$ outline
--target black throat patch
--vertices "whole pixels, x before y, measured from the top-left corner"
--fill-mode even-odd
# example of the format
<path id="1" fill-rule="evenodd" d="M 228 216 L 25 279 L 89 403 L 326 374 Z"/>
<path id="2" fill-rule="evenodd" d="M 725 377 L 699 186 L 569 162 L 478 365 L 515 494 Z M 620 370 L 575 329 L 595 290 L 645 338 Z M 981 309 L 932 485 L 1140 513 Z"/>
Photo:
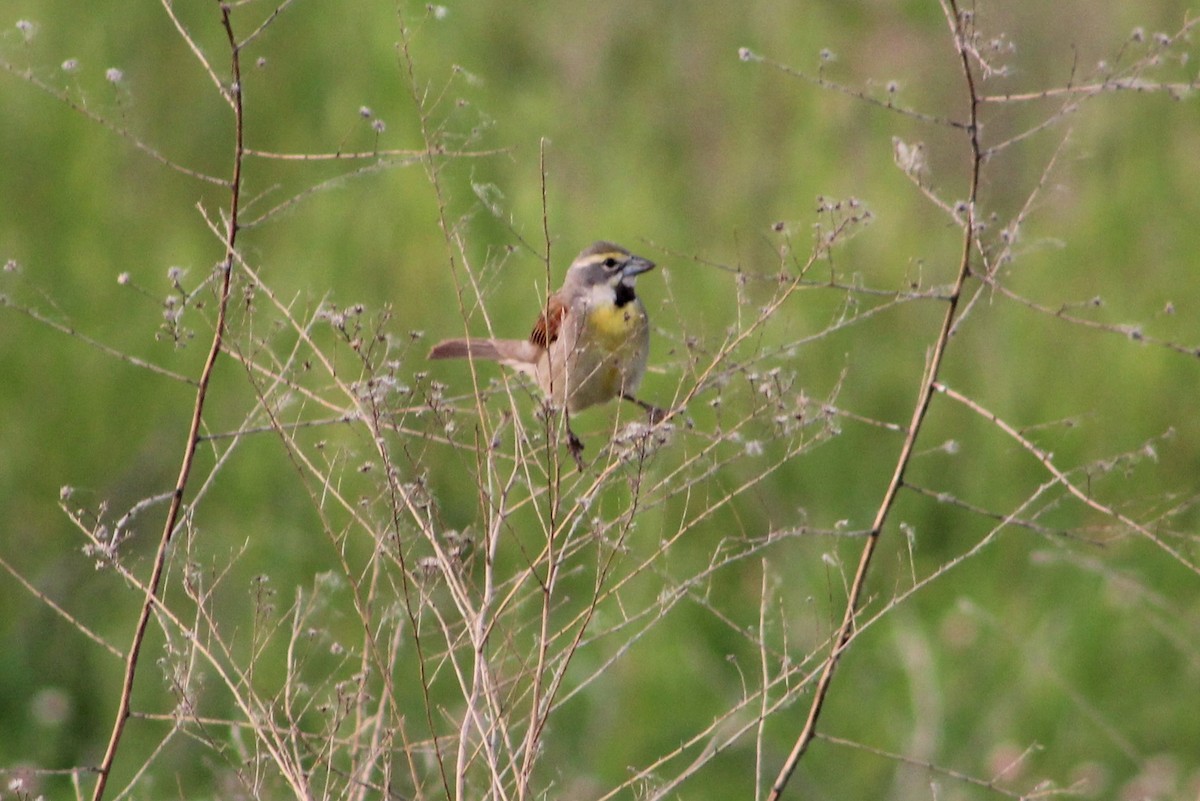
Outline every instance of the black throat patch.
<path id="1" fill-rule="evenodd" d="M 617 284 L 615 291 L 614 302 L 617 307 L 622 307 L 637 298 L 633 287 L 623 282 Z"/>

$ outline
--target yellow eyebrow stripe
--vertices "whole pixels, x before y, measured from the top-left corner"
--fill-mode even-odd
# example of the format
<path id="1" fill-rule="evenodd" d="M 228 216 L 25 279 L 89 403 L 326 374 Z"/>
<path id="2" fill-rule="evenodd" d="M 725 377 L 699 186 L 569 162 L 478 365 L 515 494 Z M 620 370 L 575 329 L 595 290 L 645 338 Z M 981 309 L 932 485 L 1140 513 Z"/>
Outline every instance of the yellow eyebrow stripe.
<path id="1" fill-rule="evenodd" d="M 601 263 L 610 258 L 614 259 L 618 261 L 622 261 L 628 258 L 627 254 L 617 251 L 610 251 L 608 252 L 594 254 L 583 259 L 578 263 L 587 265 Z"/>

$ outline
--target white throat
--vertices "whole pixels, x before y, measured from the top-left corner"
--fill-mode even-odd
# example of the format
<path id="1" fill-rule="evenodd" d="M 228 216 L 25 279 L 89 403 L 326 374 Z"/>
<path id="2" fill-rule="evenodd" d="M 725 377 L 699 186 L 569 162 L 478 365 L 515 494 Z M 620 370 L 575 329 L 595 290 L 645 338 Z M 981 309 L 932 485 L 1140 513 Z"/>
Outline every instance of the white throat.
<path id="1" fill-rule="evenodd" d="M 616 293 L 614 287 L 606 283 L 593 285 L 588 291 L 587 296 L 587 302 L 588 306 L 593 308 L 607 305 L 611 305 L 615 303 Z"/>

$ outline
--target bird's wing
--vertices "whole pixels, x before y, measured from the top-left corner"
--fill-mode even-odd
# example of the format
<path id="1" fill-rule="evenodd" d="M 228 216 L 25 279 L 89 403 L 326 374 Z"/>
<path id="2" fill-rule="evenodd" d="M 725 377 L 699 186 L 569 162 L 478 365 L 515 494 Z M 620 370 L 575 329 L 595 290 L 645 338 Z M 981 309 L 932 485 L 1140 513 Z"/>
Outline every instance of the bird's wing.
<path id="1" fill-rule="evenodd" d="M 529 341 L 541 348 L 547 348 L 558 339 L 563 319 L 567 311 L 567 306 L 557 293 L 548 299 L 547 307 L 539 317 L 529 337 Z"/>

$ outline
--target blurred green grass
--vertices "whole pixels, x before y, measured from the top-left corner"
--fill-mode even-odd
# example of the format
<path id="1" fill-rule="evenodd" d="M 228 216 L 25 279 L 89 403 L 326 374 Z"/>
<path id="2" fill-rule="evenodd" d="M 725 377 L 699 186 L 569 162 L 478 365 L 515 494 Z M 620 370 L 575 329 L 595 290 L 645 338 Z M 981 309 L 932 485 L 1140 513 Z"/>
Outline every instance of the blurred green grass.
<path id="1" fill-rule="evenodd" d="M 949 281 L 959 238 L 892 164 L 892 136 L 927 143 L 934 184 L 951 200 L 963 195 L 963 145 L 946 134 L 736 57 L 740 46 L 815 75 L 823 47 L 837 54 L 825 73 L 850 87 L 898 81 L 903 104 L 958 118 L 963 112 L 960 78 L 937 4 L 759 3 L 730 9 L 700 4 L 450 4 L 444 21 L 408 5 L 418 85 L 440 100 L 431 116 L 471 148 L 500 154 L 448 162 L 443 169 L 450 220 L 463 219 L 475 264 L 523 239 L 541 246 L 542 147 L 556 281 L 570 255 L 596 238 L 615 238 L 662 264 L 640 284 L 659 330 L 646 394 L 668 398 L 679 381 L 678 343 L 691 334 L 713 343 L 735 312 L 728 275 L 670 252 L 769 273 L 780 220 L 805 252 L 818 196 L 862 198 L 875 221 L 834 255 L 838 268 L 874 288 Z M 944 725 L 922 757 L 985 776 L 1002 745 L 1042 747 L 1022 768 L 1066 783 L 1079 765 L 1098 760 L 1117 789 L 1160 753 L 1176 760 L 1180 790 L 1200 774 L 1200 724 L 1178 704 L 1196 698 L 1196 631 L 1160 607 L 1195 618 L 1195 578 L 1140 541 L 1058 549 L 1013 530 L 857 642 L 836 682 L 823 730 L 902 752 L 927 711 L 913 685 L 925 670 Z M 9 73 L 2 80 L 0 258 L 21 265 L 0 291 L 115 348 L 194 377 L 207 331 L 184 349 L 157 338 L 168 267 L 183 266 L 194 286 L 222 255 L 195 206 L 214 214 L 225 194 L 166 169 Z M 1022 205 L 1065 126 L 1072 137 L 1030 218 L 1007 284 L 1050 307 L 1103 296 L 1104 307 L 1086 316 L 1185 344 L 1196 344 L 1200 113 L 1195 101 L 1122 95 L 1103 98 L 990 165 L 982 197 L 1004 218 Z M 61 485 L 118 510 L 172 483 L 191 401 L 189 389 L 109 358 L 8 308 L 0 311 L 0 549 L 16 570 L 123 648 L 136 605 L 79 555 L 80 538 L 56 506 Z M 1133 508 L 1151 508 L 1169 492 L 1188 504 L 1200 466 L 1194 360 L 984 298 L 951 348 L 944 379 L 1021 427 L 1070 418 L 1078 424 L 1031 435 L 1069 465 L 1107 457 L 1174 430 L 1133 474 L 1097 480 Z M 392 302 L 392 331 L 451 336 L 464 330 L 433 196 L 420 165 L 357 175 L 245 233 L 245 252 L 279 294 L 301 305 Z M 0 54 L 194 169 L 222 177 L 230 165 L 230 115 L 158 6 L 92 6 L 102 25 L 78 25 L 72 3 L 12 4 Z M 386 124 L 380 147 L 420 148 L 420 135 L 395 48 L 399 33 L 393 6 L 299 6 L 288 10 L 256 43 L 246 81 L 249 145 L 281 152 L 369 150 L 377 141 L 361 106 Z M 614 704 L 570 710 L 550 764 L 602 743 L 590 760 L 600 786 L 615 782 L 644 753 L 670 748 L 736 692 L 738 665 L 754 662 L 709 615 L 679 610 L 639 648 L 656 655 L 612 674 Z M 0 766 L 32 761 L 48 768 L 95 762 L 108 728 L 120 667 L 9 580 L 0 583 L 6 657 L 0 663 L 0 719 Z M 270 571 L 277 586 L 308 585 L 331 556 L 315 539 L 313 515 L 278 444 L 264 440 L 238 454 L 200 524 L 236 536 L 211 548 L 237 552 L 239 577 Z M 941 307 L 918 301 L 800 349 L 793 371 L 808 393 L 861 415 L 905 424 Z M 803 508 L 813 527 L 868 527 L 901 437 L 844 420 L 840 436 L 768 478 L 745 507 L 715 515 L 710 531 L 756 533 Z M 1055 85 L 1120 49 L 1133 26 L 1173 31 L 1187 4 L 1075 3 L 984 8 L 979 21 L 1016 42 L 1014 88 Z M 1003 513 L 1046 478 L 1028 454 L 943 397 L 923 449 L 954 439 L 958 453 L 929 452 L 915 461 L 909 481 Z M 820 565 L 826 550 L 852 565 L 859 543 L 789 541 L 767 552 L 792 597 L 814 599 L 795 624 L 811 639 L 831 626 L 842 579 Z M 978 518 L 905 495 L 895 517 L 916 530 L 913 568 L 921 575 L 963 550 L 989 526 Z M 880 796 L 897 781 L 893 764 L 818 742 L 797 781 L 830 797 Z M 521 248 L 483 276 L 497 334 L 524 335 L 543 290 L 544 267 Z M 251 217 L 345 167 L 251 160 Z M 806 290 L 766 327 L 764 345 L 823 330 L 838 313 L 839 298 Z M 910 569 L 902 535 L 892 527 L 871 591 L 886 596 Z M 28 701 L 43 687 L 65 687 L 72 707 L 66 724 L 39 724 Z M 453 462 L 428 466 L 451 517 L 470 522 L 470 490 L 452 487 Z M 180 9 L 224 76 L 221 35 L 209 7 Z M 747 790 L 750 750 L 718 765 L 712 798 Z M 771 721 L 769 753 L 779 761 L 799 725 L 800 709 Z M 675 509 L 654 509 L 639 524 L 639 537 L 669 529 Z M 709 551 L 683 543 L 672 566 L 687 575 Z M 933 666 L 913 669 L 902 660 L 912 641 L 926 643 Z M 503 218 L 481 209 L 472 186 L 495 187 Z M 1037 113 L 999 114 L 992 130 L 1021 130 Z M 222 392 L 245 393 L 235 364 L 217 373 Z M 744 583 L 713 591 L 753 599 L 758 585 L 748 565 Z M 680 671 L 716 695 L 690 704 Z M 598 411 L 582 420 L 593 443 L 611 418 Z M 38 36 L 24 44 L 12 26 L 23 17 L 38 23 Z M 421 341 L 403 355 L 411 371 L 426 370 Z M 1056 523 L 1068 528 L 1090 518 L 1066 504 Z M 952 621 L 975 631 L 962 646 L 945 637 Z M 466 371 L 444 370 L 437 377 L 467 393 Z M 125 271 L 149 296 L 117 284 Z M 107 67 L 123 70 L 121 85 L 105 82 Z M 1186 645 L 1169 645 L 1173 621 Z M 1195 511 L 1173 522 L 1195 528 Z M 1143 592 L 1122 591 L 1120 574 Z"/>

